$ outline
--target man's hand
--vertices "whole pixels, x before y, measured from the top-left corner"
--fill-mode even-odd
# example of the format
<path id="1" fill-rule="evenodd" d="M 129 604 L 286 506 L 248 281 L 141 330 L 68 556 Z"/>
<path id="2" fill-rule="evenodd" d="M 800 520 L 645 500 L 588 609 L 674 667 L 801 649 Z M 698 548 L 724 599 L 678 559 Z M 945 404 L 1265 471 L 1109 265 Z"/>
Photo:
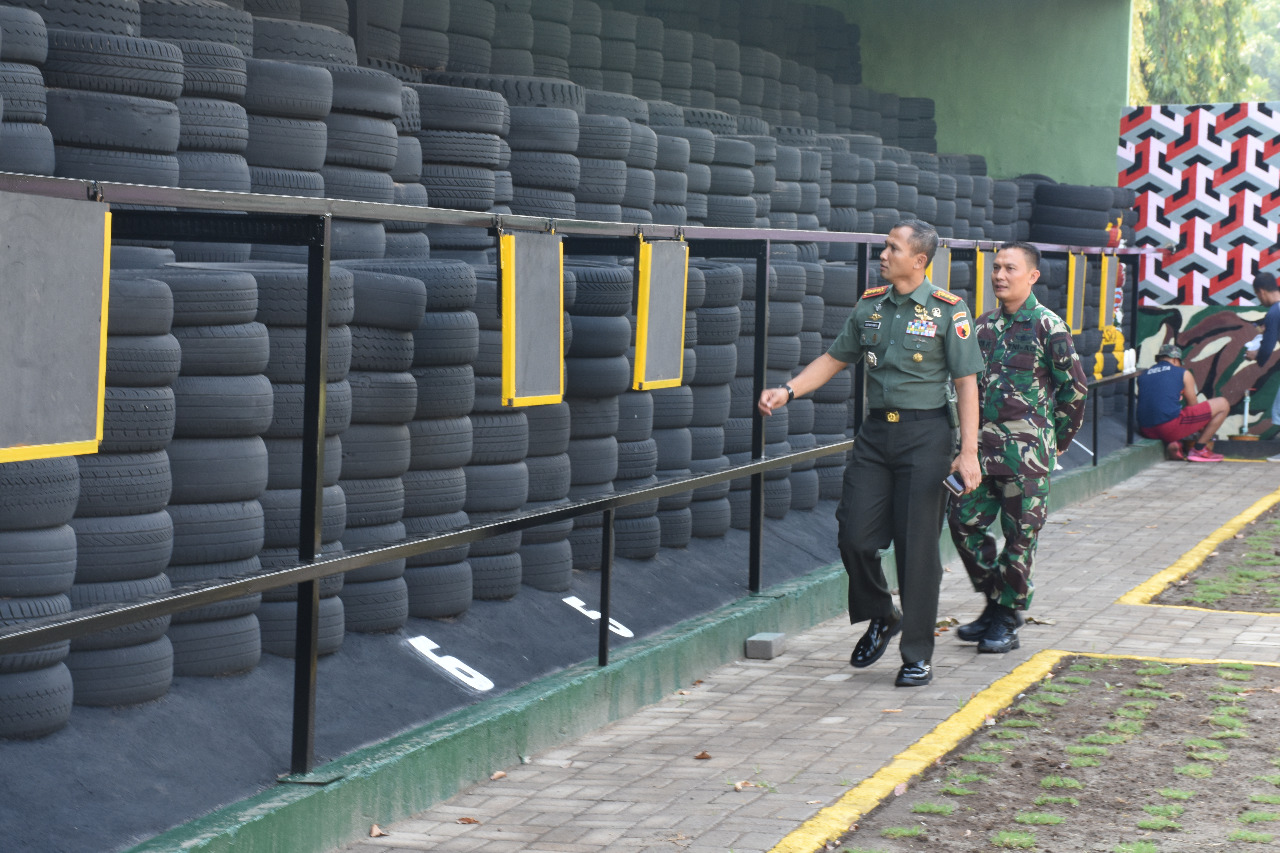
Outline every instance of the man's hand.
<path id="1" fill-rule="evenodd" d="M 762 393 L 758 403 L 758 408 L 762 415 L 767 416 L 771 416 L 774 410 L 784 407 L 787 403 L 789 398 L 788 391 L 784 388 L 775 388 L 766 388 Z"/>
<path id="2" fill-rule="evenodd" d="M 1246 349 L 1243 355 L 1243 358 L 1248 361 L 1256 361 L 1257 357 L 1257 350 L 1250 350 Z"/>
<path id="3" fill-rule="evenodd" d="M 958 472 L 965 486 L 964 494 L 971 492 L 980 484 L 982 476 L 979 460 L 976 450 L 971 451 L 963 451 L 954 459 L 950 469 L 953 472 Z"/>

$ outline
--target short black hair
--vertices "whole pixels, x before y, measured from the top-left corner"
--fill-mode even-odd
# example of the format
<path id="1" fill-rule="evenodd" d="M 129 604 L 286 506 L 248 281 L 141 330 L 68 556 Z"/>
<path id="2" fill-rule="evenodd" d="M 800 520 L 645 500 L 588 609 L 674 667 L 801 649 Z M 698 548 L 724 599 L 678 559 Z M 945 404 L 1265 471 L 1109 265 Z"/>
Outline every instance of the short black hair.
<path id="1" fill-rule="evenodd" d="M 891 230 L 899 228 L 909 228 L 912 232 L 912 236 L 908 242 L 914 254 L 925 254 L 931 262 L 938 248 L 939 236 L 935 228 L 927 222 L 914 218 L 906 218 L 897 222 Z"/>
<path id="2" fill-rule="evenodd" d="M 1255 277 L 1252 285 L 1255 292 L 1273 292 L 1280 291 L 1280 287 L 1277 283 L 1276 277 L 1272 274 L 1267 272 L 1260 272 Z"/>
<path id="3" fill-rule="evenodd" d="M 1034 245 L 1024 241 L 1015 240 L 1002 243 L 997 247 L 997 251 L 1001 251 L 1011 249 L 1017 249 L 1022 251 L 1027 257 L 1031 263 L 1031 268 L 1037 270 L 1039 269 L 1041 258 L 1041 251 Z"/>

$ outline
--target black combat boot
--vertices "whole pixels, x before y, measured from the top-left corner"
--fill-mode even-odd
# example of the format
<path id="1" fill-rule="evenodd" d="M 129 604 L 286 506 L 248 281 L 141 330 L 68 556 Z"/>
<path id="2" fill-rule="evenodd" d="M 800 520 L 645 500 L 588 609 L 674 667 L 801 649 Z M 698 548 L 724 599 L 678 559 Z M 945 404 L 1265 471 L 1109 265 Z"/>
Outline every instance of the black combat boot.
<path id="1" fill-rule="evenodd" d="M 1019 647 L 1018 628 L 1022 621 L 1021 615 L 1015 610 L 999 605 L 994 605 L 994 610 L 986 632 L 981 639 L 978 646 L 978 653 L 1006 653 Z"/>
<path id="2" fill-rule="evenodd" d="M 990 623 L 993 611 L 999 605 L 987 598 L 986 604 L 981 614 L 972 622 L 959 626 L 956 630 L 956 634 L 961 641 L 968 642 L 979 642 L 986 633 Z"/>

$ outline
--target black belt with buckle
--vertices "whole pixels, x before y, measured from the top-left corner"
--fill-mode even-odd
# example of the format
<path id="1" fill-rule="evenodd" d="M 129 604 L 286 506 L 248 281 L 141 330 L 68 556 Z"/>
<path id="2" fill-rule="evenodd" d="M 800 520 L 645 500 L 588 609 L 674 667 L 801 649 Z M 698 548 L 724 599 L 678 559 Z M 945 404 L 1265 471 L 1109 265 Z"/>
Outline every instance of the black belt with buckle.
<path id="1" fill-rule="evenodd" d="M 946 405 L 935 409 L 896 409 L 874 408 L 870 409 L 870 417 L 874 419 L 893 423 L 922 420 L 945 417 L 949 411 Z"/>

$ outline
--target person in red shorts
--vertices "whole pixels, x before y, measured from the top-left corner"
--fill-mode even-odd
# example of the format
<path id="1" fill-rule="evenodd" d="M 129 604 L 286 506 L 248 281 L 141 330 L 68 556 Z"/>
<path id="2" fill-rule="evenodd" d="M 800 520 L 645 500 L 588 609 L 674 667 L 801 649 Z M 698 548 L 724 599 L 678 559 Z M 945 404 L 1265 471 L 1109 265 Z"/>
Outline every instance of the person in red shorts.
<path id="1" fill-rule="evenodd" d="M 1176 344 L 1167 343 L 1157 352 L 1156 363 L 1138 378 L 1137 418 L 1140 436 L 1165 442 L 1167 458 L 1197 462 L 1220 462 L 1225 457 L 1212 451 L 1213 438 L 1227 416 L 1230 406 L 1224 397 L 1214 397 L 1197 403 L 1198 391 L 1193 375 L 1182 366 L 1181 350 Z M 1182 440 L 1198 431 L 1194 446 L 1184 455 Z"/>

